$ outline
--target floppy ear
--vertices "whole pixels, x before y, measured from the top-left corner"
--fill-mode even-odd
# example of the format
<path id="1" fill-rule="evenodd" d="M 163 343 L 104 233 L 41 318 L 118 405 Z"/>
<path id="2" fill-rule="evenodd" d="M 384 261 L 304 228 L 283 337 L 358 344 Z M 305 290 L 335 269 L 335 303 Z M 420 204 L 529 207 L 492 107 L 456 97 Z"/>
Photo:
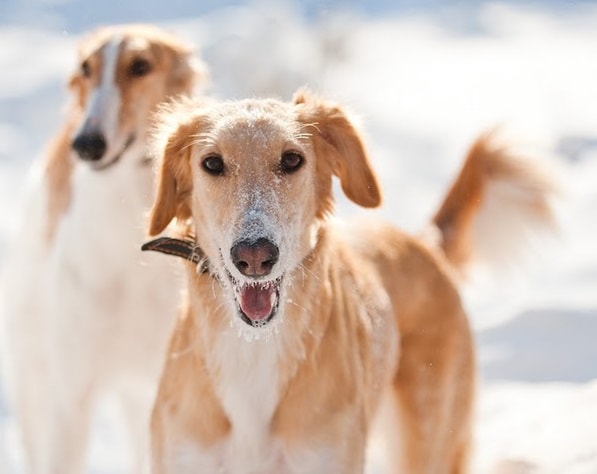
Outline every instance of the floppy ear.
<path id="1" fill-rule="evenodd" d="M 158 159 L 157 190 L 153 205 L 150 211 L 149 234 L 153 236 L 162 232 L 175 217 L 180 223 L 191 217 L 190 201 L 192 190 L 192 179 L 190 165 L 191 141 L 197 125 L 194 120 L 189 119 L 182 123 L 176 123 L 177 109 L 184 104 L 176 104 L 170 109 L 163 111 L 158 119 L 157 131 L 154 138 L 155 150 Z"/>
<path id="2" fill-rule="evenodd" d="M 299 119 L 304 125 L 312 126 L 316 152 L 325 155 L 317 158 L 327 160 L 331 170 L 339 178 L 343 190 L 347 197 L 357 204 L 366 207 L 377 207 L 381 202 L 381 195 L 375 174 L 372 169 L 362 140 L 356 129 L 343 111 L 339 106 L 323 101 L 312 95 L 307 90 L 299 90 L 294 97 L 294 102 L 299 110 Z"/>

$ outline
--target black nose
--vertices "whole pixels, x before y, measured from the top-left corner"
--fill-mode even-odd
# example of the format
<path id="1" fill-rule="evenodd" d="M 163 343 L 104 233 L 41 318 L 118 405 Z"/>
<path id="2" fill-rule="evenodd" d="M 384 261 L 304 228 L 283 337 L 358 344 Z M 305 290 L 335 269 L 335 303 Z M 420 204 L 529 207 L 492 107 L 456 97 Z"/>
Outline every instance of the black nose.
<path id="1" fill-rule="evenodd" d="M 255 277 L 265 276 L 271 273 L 273 267 L 277 262 L 279 258 L 279 250 L 277 246 L 265 238 L 260 238 L 255 241 L 242 240 L 236 243 L 231 250 L 231 257 L 233 262 L 236 267 L 244 276 Z"/>
<path id="2" fill-rule="evenodd" d="M 88 161 L 96 161 L 100 160 L 106 151 L 107 145 L 104 137 L 101 133 L 95 132 L 90 132 L 88 133 L 82 133 L 76 136 L 72 144 L 72 148 L 76 151 L 81 159 Z"/>

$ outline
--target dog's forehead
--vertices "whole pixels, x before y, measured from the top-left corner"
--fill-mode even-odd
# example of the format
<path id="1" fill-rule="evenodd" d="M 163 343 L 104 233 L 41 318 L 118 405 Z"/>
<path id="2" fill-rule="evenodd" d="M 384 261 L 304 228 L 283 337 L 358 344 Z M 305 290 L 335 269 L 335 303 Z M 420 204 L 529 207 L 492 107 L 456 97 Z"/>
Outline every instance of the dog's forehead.
<path id="1" fill-rule="evenodd" d="M 171 37 L 166 33 L 145 25 L 123 25 L 112 27 L 102 28 L 89 34 L 81 40 L 79 47 L 79 56 L 83 59 L 100 53 L 108 44 L 118 43 L 121 51 L 126 51 L 132 53 L 150 51 L 165 45 L 169 45 L 182 51 L 186 51 L 186 45 L 176 39 Z"/>
<path id="2" fill-rule="evenodd" d="M 239 151 L 250 151 L 256 148 L 263 149 L 274 148 L 287 143 L 297 143 L 301 136 L 301 125 L 297 119 L 295 110 L 293 106 L 284 102 L 259 100 L 248 100 L 238 103 L 229 103 L 221 104 L 211 115 L 211 120 L 208 121 L 209 133 L 215 145 L 222 147 L 233 148 Z"/>
<path id="3" fill-rule="evenodd" d="M 151 47 L 151 43 L 149 39 L 145 37 L 139 36 L 129 35 L 124 37 L 122 41 L 121 47 L 123 51 L 134 53 L 140 53 L 149 50 Z"/>

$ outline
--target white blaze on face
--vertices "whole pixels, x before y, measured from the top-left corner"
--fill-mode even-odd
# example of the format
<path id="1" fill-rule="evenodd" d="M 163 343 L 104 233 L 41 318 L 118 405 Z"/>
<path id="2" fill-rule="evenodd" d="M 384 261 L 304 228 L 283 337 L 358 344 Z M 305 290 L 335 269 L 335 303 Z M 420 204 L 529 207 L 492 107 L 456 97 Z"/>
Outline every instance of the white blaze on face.
<path id="1" fill-rule="evenodd" d="M 94 131 L 102 134 L 106 140 L 108 157 L 112 154 L 111 150 L 122 148 L 122 144 L 114 143 L 118 139 L 119 115 L 121 98 L 119 89 L 116 82 L 117 78 L 118 61 L 123 38 L 117 37 L 105 45 L 102 51 L 102 69 L 99 83 L 90 96 L 81 128 L 77 133 Z"/>

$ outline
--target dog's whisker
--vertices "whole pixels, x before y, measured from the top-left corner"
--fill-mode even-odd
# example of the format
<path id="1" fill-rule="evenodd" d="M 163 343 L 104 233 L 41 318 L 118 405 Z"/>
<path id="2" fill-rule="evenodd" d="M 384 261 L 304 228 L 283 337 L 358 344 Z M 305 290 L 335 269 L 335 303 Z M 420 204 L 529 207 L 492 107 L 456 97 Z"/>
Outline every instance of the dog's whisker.
<path id="1" fill-rule="evenodd" d="M 199 340 L 197 339 L 192 339 L 186 347 L 181 350 L 174 352 L 173 352 L 169 355 L 169 359 L 174 360 L 175 360 L 190 354 L 197 348 L 199 347 Z"/>
<path id="2" fill-rule="evenodd" d="M 295 139 L 300 140 L 306 140 L 312 137 L 313 134 L 309 132 L 300 132 L 295 135 Z"/>
<path id="3" fill-rule="evenodd" d="M 203 133 L 199 134 L 191 135 L 192 140 L 191 141 L 189 145 L 191 146 L 200 145 L 209 146 L 214 144 L 215 142 L 214 138 L 213 138 L 212 134 L 208 133 Z"/>
<path id="4" fill-rule="evenodd" d="M 291 299 L 287 299 L 286 302 L 291 305 L 298 307 L 300 309 L 305 313 L 307 312 L 307 308 L 297 303 L 293 300 Z"/>
<path id="5" fill-rule="evenodd" d="M 307 128 L 313 128 L 319 133 L 321 133 L 321 131 L 317 122 L 311 122 L 313 123 L 302 124 L 301 130 L 301 134 L 304 134 L 309 137 L 313 135 L 309 132 L 302 131 Z"/>
<path id="6" fill-rule="evenodd" d="M 212 296 L 215 300 L 216 298 L 216 284 L 217 280 L 214 278 L 213 277 L 211 284 Z"/>
<path id="7" fill-rule="evenodd" d="M 305 274 L 307 274 L 315 280 L 320 282 L 320 278 L 318 275 L 301 263 L 298 267 L 301 269 L 303 276 L 303 281 L 306 277 L 305 278 Z"/>

